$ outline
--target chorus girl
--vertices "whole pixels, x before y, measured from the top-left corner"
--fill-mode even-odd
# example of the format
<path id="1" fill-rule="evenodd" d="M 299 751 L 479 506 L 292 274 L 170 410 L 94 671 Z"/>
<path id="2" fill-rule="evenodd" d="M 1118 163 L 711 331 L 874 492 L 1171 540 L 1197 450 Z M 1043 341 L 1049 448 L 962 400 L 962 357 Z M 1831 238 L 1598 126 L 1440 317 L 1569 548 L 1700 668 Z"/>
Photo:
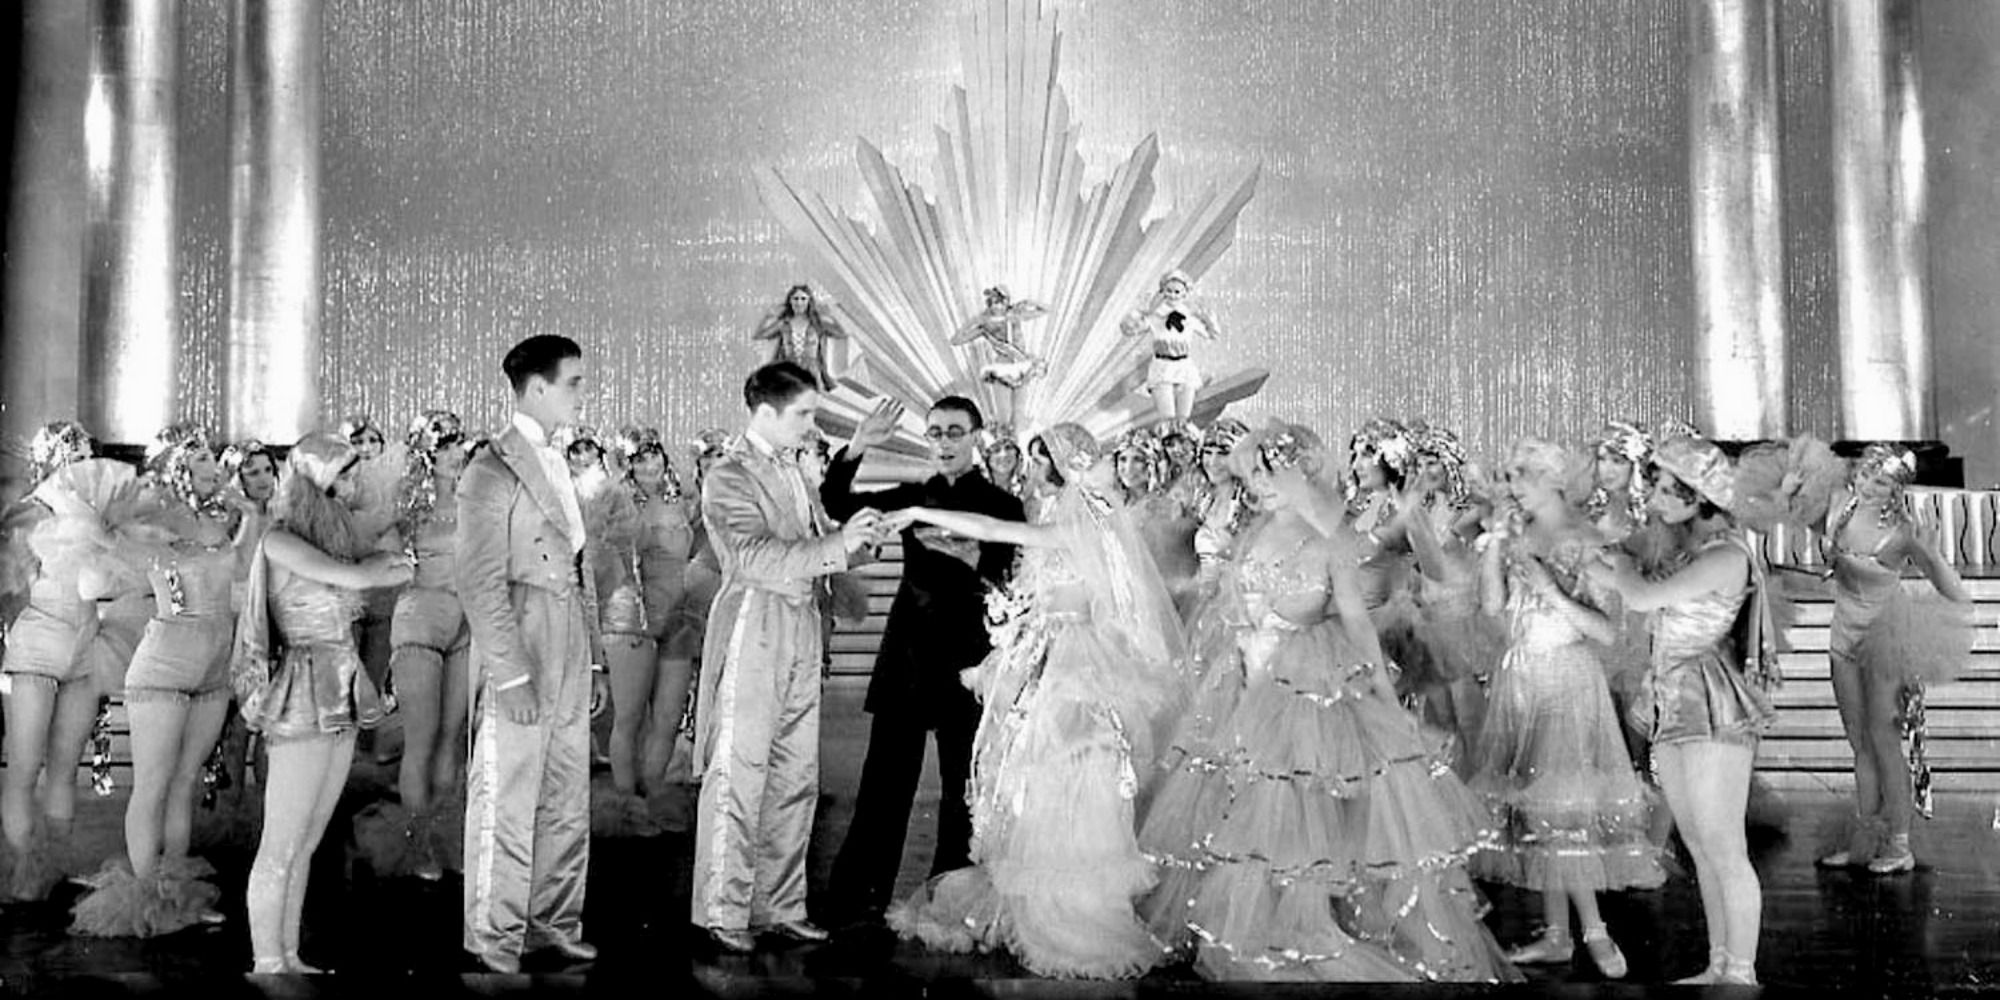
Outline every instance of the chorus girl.
<path id="1" fill-rule="evenodd" d="M 696 607 L 700 596 L 690 585 L 692 565 L 706 539 L 696 496 L 684 489 L 659 432 L 651 428 L 626 427 L 613 442 L 624 462 L 624 487 L 633 501 L 639 529 L 637 544 L 638 571 L 648 633 L 655 643 L 656 658 L 652 664 L 632 663 L 640 669 L 611 675 L 613 713 L 633 713 L 623 724 L 636 732 L 637 760 L 634 789 L 652 802 L 664 793 L 688 699 L 693 670 L 704 636 L 707 607 Z M 614 716 L 613 761 L 620 751 L 619 719 Z"/>
<path id="2" fill-rule="evenodd" d="M 1323 445 L 1303 427 L 1276 425 L 1244 441 L 1233 459 L 1265 513 L 1238 542 L 1218 599 L 1228 612 L 1205 620 L 1191 644 L 1205 659 L 1198 688 L 1161 763 L 1166 770 L 1142 817 L 1140 844 L 1161 866 L 1161 884 L 1144 906 L 1152 932 L 1177 953 L 1192 953 L 1199 973 L 1213 979 L 1280 981 L 1511 981 L 1519 978 L 1483 925 L 1466 872 L 1465 856 L 1492 834 L 1484 805 L 1448 770 L 1435 767 L 1428 742 L 1399 703 L 1362 601 L 1351 537 L 1344 531 Z"/>
<path id="3" fill-rule="evenodd" d="M 14 527 L 24 535 L 25 546 L 8 554 L 10 574 L 25 580 L 27 603 L 7 629 L 4 664 L 7 759 L 0 805 L 10 870 L 3 887 L 8 900 L 29 901 L 45 899 L 60 877 L 70 872 L 77 769 L 98 710 L 98 688 L 85 653 L 98 619 L 95 605 L 115 543 L 106 514 L 131 495 L 132 469 L 119 462 L 93 458 L 93 440 L 79 424 L 61 420 L 38 429 L 27 450 L 33 485 Z"/>
<path id="4" fill-rule="evenodd" d="M 372 683 L 360 659 L 354 627 L 363 610 L 362 591 L 401 585 L 412 578 L 411 562 L 404 552 L 379 552 L 358 530 L 348 506 L 356 497 L 357 450 L 337 435 L 313 434 L 296 443 L 288 455 L 276 520 L 258 548 L 248 577 L 243 618 L 232 657 L 231 677 L 245 720 L 267 741 L 270 773 L 265 783 L 264 826 L 246 891 L 254 974 L 317 972 L 299 958 L 300 926 L 312 857 L 346 785 L 358 730 L 378 725 L 394 708 L 394 701 Z"/>
<path id="5" fill-rule="evenodd" d="M 452 411 L 433 409 L 414 417 L 405 434 L 405 470 L 399 491 L 396 521 L 379 547 L 405 555 L 412 568 L 411 582 L 397 593 L 391 619 L 391 671 L 404 740 L 397 778 L 400 808 L 378 825 L 357 823 L 357 838 L 381 864 L 381 874 L 407 873 L 428 881 L 438 881 L 461 849 L 464 729 L 469 712 L 470 626 L 456 590 L 456 488 L 468 458 L 463 421 Z"/>
<path id="6" fill-rule="evenodd" d="M 1184 272 L 1176 270 L 1164 275 L 1151 299 L 1121 320 L 1120 332 L 1127 337 L 1151 336 L 1151 358 L 1146 367 L 1145 387 L 1160 418 L 1181 425 L 1191 420 L 1195 396 L 1206 379 L 1192 357 L 1195 340 L 1220 340 L 1222 329 L 1208 310 L 1191 298 L 1192 281 Z"/>
<path id="7" fill-rule="evenodd" d="M 213 870 L 188 856 L 197 782 L 221 732 L 229 704 L 228 665 L 237 616 L 231 600 L 238 558 L 233 544 L 239 514 L 224 498 L 222 472 L 204 427 L 178 423 L 162 431 L 148 452 L 150 491 L 141 535 L 123 551 L 148 573 L 157 606 L 123 679 L 133 763 L 133 786 L 125 817 L 126 864 L 112 863 L 86 881 L 93 890 L 75 904 L 73 931 L 94 936 L 152 936 L 223 918 L 212 906 L 218 890 L 200 879 Z"/>
<path id="8" fill-rule="evenodd" d="M 1761 562 L 1733 512 L 1739 501 L 1731 463 L 1713 443 L 1691 436 L 1657 442 L 1651 512 L 1668 527 L 1670 543 L 1665 567 L 1651 579 L 1641 574 L 1628 556 L 1614 551 L 1590 570 L 1599 583 L 1617 588 L 1629 609 L 1650 613 L 1651 656 L 1633 711 L 1649 735 L 1654 771 L 1695 865 L 1707 928 L 1710 962 L 1704 971 L 1679 983 L 1753 983 L 1761 919 L 1761 884 L 1748 856 L 1745 820 L 1757 743 L 1773 714 L 1765 690 L 1776 675 L 1776 639 Z"/>
<path id="9" fill-rule="evenodd" d="M 797 364 L 814 375 L 820 392 L 832 392 L 836 387 L 827 358 L 828 340 L 849 340 L 845 330 L 831 314 L 829 304 L 821 301 L 808 284 L 798 284 L 789 288 L 783 302 L 763 318 L 752 335 L 753 340 L 773 342 L 769 362 L 788 361 Z"/>
<path id="10" fill-rule="evenodd" d="M 1586 949 L 1602 976 L 1615 980 L 1628 974 L 1628 963 L 1607 929 L 1597 901 L 1599 892 L 1656 887 L 1664 881 L 1654 845 L 1647 839 L 1647 799 L 1628 753 L 1594 643 L 1607 643 L 1615 627 L 1586 583 L 1583 569 L 1595 559 L 1600 540 L 1566 496 L 1572 470 L 1564 449 L 1547 442 L 1526 439 L 1516 446 L 1506 468 L 1511 503 L 1482 544 L 1483 603 L 1489 613 L 1508 617 L 1507 648 L 1494 674 L 1487 712 L 1477 746 L 1472 786 L 1492 803 L 1503 833 L 1501 846 L 1474 859 L 1482 874 L 1542 893 L 1544 928 L 1538 939 L 1508 954 L 1517 963 L 1568 963 L 1573 955 L 1570 912 L 1575 909 Z"/>
<path id="11" fill-rule="evenodd" d="M 1853 464 L 1849 491 L 1830 511 L 1822 541 L 1834 584 L 1835 603 L 1829 642 L 1835 699 L 1855 761 L 1855 820 L 1848 847 L 1819 859 L 1821 867 L 1863 867 L 1876 875 L 1911 871 L 1917 864 L 1909 842 L 1913 815 L 1930 815 L 1929 769 L 1922 755 L 1924 687 L 1953 680 L 1968 666 L 1972 635 L 1969 598 L 1956 572 L 1938 555 L 1935 535 L 1915 521 L 1904 491 L 1917 471 L 1913 454 L 1899 445 L 1870 444 Z M 1918 596 L 1905 589 L 1901 578 L 1906 567 L 1916 567 L 1930 584 L 1935 595 Z"/>

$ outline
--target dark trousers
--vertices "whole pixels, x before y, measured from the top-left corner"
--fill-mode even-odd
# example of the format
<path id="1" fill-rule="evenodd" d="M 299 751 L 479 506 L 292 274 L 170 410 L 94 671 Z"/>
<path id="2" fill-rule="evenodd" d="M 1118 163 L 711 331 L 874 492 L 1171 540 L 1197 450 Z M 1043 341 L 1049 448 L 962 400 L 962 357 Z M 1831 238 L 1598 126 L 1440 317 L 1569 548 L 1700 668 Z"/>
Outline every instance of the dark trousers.
<path id="1" fill-rule="evenodd" d="M 971 811 L 966 799 L 973 741 L 981 710 L 970 698 L 935 720 L 935 728 L 905 712 L 874 713 L 852 822 L 835 862 L 830 887 L 840 909 L 855 916 L 881 912 L 889 904 L 901 863 L 905 839 L 924 760 L 927 734 L 935 731 L 941 783 L 937 843 L 930 874 L 935 875 L 970 865 Z"/>

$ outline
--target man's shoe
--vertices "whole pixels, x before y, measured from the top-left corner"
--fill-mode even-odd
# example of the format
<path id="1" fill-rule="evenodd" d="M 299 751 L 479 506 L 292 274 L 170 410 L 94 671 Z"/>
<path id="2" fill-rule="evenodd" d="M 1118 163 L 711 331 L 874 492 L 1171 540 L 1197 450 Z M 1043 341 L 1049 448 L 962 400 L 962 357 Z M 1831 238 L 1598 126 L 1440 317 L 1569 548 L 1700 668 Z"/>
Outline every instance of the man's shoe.
<path id="1" fill-rule="evenodd" d="M 580 940 L 553 941 L 548 947 L 570 961 L 579 962 L 589 962 L 597 959 L 600 953 L 595 946 Z"/>
<path id="2" fill-rule="evenodd" d="M 798 942 L 815 943 L 827 941 L 830 936 L 828 932 L 807 920 L 801 919 L 773 924 L 768 928 L 769 932 Z"/>
<path id="3" fill-rule="evenodd" d="M 511 975 L 520 973 L 520 960 L 518 956 L 496 953 L 476 953 L 475 957 L 486 970 L 498 974 Z"/>
<path id="4" fill-rule="evenodd" d="M 755 939 L 746 929 L 707 928 L 708 938 L 713 946 L 724 953 L 747 954 L 755 951 Z"/>

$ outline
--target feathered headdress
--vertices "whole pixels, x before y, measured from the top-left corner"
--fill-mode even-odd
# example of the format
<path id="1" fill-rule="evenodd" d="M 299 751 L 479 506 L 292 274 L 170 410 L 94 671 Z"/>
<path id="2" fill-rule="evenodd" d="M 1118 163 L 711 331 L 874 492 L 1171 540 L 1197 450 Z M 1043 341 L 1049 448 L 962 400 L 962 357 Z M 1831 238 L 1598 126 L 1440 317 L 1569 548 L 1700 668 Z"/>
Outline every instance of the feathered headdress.
<path id="1" fill-rule="evenodd" d="M 663 464 L 663 498 L 671 502 L 683 498 L 683 487 L 662 436 L 656 428 L 627 425 L 619 429 L 611 442 L 624 463 L 626 480 L 636 491 L 638 487 L 634 475 L 634 467 L 640 458 L 650 454 L 659 456 Z"/>

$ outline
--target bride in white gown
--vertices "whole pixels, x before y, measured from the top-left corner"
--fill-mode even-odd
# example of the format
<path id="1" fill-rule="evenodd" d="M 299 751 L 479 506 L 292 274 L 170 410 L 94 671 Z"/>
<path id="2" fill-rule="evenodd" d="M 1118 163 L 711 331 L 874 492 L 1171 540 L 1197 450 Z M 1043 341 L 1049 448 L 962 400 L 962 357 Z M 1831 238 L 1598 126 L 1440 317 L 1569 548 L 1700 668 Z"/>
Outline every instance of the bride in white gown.
<path id="1" fill-rule="evenodd" d="M 1080 426 L 1063 423 L 1042 436 L 1058 472 L 1068 480 L 1042 523 L 1032 525 L 917 507 L 892 516 L 979 539 L 1021 545 L 1025 555 L 1010 589 L 991 598 L 993 653 L 964 678 L 985 704 L 974 746 L 972 867 L 942 874 L 887 914 L 894 930 L 937 949 L 959 952 L 1007 949 L 1036 974 L 1055 977 L 1116 978 L 1141 975 L 1167 957 L 1134 908 L 1155 881 L 1154 865 L 1138 849 L 1132 802 L 1158 739 L 1181 705 L 1185 649 L 1171 599 L 1127 514 L 1107 497 L 1113 472 L 1097 441 Z"/>

